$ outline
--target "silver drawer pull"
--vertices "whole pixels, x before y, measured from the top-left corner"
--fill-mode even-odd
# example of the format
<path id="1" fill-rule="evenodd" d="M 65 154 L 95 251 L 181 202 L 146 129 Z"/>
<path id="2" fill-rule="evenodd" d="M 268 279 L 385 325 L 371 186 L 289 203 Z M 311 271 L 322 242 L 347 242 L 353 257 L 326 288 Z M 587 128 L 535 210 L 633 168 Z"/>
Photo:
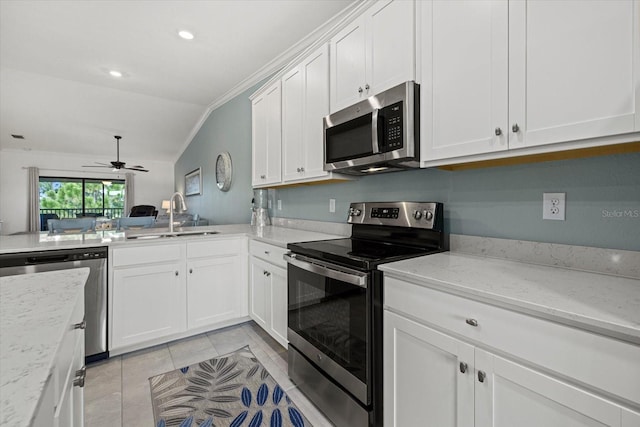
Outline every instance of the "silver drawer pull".
<path id="1" fill-rule="evenodd" d="M 76 377 L 73 382 L 73 385 L 81 388 L 84 387 L 85 383 L 86 375 L 86 366 L 84 366 L 80 369 L 75 372 Z"/>
<path id="2" fill-rule="evenodd" d="M 86 320 L 84 319 L 83 318 L 82 322 L 74 324 L 73 327 L 74 331 L 76 329 L 86 329 Z"/>
<path id="3" fill-rule="evenodd" d="M 469 325 L 476 327 L 478 326 L 478 321 L 475 319 L 469 318 L 464 321 Z"/>
<path id="4" fill-rule="evenodd" d="M 264 251 L 265 254 L 268 255 L 271 253 L 268 251 Z"/>
<path id="5" fill-rule="evenodd" d="M 461 373 L 466 373 L 468 367 L 467 363 L 461 362 L 459 364 L 459 368 Z"/>
<path id="6" fill-rule="evenodd" d="M 486 373 L 483 371 L 478 371 L 478 378 L 479 382 L 484 383 L 486 377 Z"/>

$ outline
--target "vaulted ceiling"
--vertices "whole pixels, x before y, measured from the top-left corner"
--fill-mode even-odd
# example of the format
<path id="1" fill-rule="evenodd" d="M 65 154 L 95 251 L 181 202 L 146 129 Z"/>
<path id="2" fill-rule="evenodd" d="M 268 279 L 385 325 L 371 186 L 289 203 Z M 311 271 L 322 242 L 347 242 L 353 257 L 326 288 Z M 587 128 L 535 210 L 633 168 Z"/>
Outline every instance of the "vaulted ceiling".
<path id="1" fill-rule="evenodd" d="M 115 160 L 115 135 L 122 135 L 121 157 L 166 161 L 173 161 L 188 143 L 210 107 L 271 73 L 295 52 L 297 43 L 351 4 L 354 0 L 246 0 L 172 1 L 166 0 L 116 1 L 2 0 L 0 4 L 0 150 L 20 149 L 91 155 L 98 161 Z M 196 36 L 192 41 L 177 36 L 179 30 L 188 30 Z M 123 77 L 111 77 L 110 70 L 120 71 Z M 14 139 L 11 134 L 23 135 L 25 139 Z"/>

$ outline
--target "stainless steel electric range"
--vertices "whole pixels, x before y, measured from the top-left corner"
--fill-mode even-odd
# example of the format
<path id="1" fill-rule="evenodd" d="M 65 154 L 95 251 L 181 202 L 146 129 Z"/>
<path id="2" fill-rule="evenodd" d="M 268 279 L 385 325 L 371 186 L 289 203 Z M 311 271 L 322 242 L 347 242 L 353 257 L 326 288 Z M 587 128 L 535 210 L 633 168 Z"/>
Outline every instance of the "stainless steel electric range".
<path id="1" fill-rule="evenodd" d="M 349 210 L 348 222 L 352 225 L 352 236 L 348 238 L 288 244 L 290 253 L 284 256 L 288 263 L 288 361 L 290 378 L 325 414 L 337 427 L 382 426 L 382 399 L 383 273 L 376 268 L 381 264 L 443 251 L 444 247 L 443 220 L 443 204 L 433 202 L 377 202 L 373 203 L 352 203 Z"/>

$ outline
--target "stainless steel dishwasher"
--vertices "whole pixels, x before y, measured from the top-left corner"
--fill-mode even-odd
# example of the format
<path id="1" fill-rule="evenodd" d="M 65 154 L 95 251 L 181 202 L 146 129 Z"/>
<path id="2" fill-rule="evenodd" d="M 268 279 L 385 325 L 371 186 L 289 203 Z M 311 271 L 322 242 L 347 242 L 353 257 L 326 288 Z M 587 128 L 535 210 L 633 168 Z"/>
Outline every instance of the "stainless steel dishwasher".
<path id="1" fill-rule="evenodd" d="M 30 273 L 34 273 L 82 267 L 87 267 L 91 270 L 85 286 L 85 319 L 86 323 L 85 338 L 85 354 L 86 364 L 108 357 L 107 338 L 107 256 L 108 252 L 106 247 L 86 248 L 15 253 L 0 255 L 0 277 Z"/>

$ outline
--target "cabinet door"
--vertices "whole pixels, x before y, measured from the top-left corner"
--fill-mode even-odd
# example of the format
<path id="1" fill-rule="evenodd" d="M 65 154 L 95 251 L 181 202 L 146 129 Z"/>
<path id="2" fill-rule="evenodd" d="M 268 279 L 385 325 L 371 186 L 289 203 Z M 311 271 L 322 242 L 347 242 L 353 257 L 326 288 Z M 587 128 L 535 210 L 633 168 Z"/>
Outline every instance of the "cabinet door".
<path id="1" fill-rule="evenodd" d="M 328 45 L 324 45 L 305 60 L 301 65 L 304 74 L 303 99 L 304 104 L 303 111 L 304 117 L 302 130 L 304 147 L 303 160 L 302 166 L 304 169 L 303 173 L 305 178 L 328 176 L 328 172 L 323 170 L 324 163 L 323 118 L 329 114 L 329 58 Z"/>
<path id="2" fill-rule="evenodd" d="M 384 315 L 384 425 L 400 427 L 426 425 L 442 427 L 473 427 L 474 423 L 474 351 L 473 347 L 449 336 L 385 310 Z"/>
<path id="3" fill-rule="evenodd" d="M 640 413 L 626 409 L 623 409 L 622 412 L 622 424 L 621 422 L 622 427 L 640 427 Z"/>
<path id="4" fill-rule="evenodd" d="M 270 280 L 270 325 L 269 332 L 280 344 L 287 348 L 287 330 L 288 325 L 287 321 L 288 311 L 287 301 L 288 303 L 287 280 L 287 270 L 276 266 L 269 266 L 267 278 Z"/>
<path id="5" fill-rule="evenodd" d="M 353 104 L 366 97 L 365 89 L 366 75 L 365 69 L 366 65 L 365 17 L 361 17 L 337 34 L 330 42 L 331 50 L 331 113 Z"/>
<path id="6" fill-rule="evenodd" d="M 277 81 L 252 102 L 252 128 L 253 178 L 252 182 L 253 186 L 261 186 L 280 182 L 281 178 L 281 82 Z"/>
<path id="7" fill-rule="evenodd" d="M 299 179 L 302 177 L 301 167 L 303 166 L 304 146 L 303 133 L 303 113 L 304 95 L 303 91 L 304 77 L 304 71 L 302 67 L 298 66 L 283 76 L 282 81 L 282 135 L 283 181 L 289 181 Z"/>
<path id="8" fill-rule="evenodd" d="M 478 371 L 487 375 L 481 383 L 476 375 L 475 397 L 476 401 L 476 427 L 533 427 L 546 426 L 550 427 L 621 426 L 621 408 L 582 389 L 487 352 L 476 348 L 475 366 Z"/>
<path id="9" fill-rule="evenodd" d="M 266 273 L 268 265 L 254 257 L 250 257 L 249 304 L 249 314 L 252 319 L 265 330 L 268 330 L 269 318 L 269 309 L 270 283 L 266 278 Z"/>
<path id="10" fill-rule="evenodd" d="M 209 325 L 243 316 L 242 310 L 243 300 L 246 296 L 244 281 L 247 275 L 243 273 L 243 256 L 239 255 L 196 260 L 189 260 L 187 264 L 188 273 L 187 278 L 187 328 L 191 329 Z"/>
<path id="11" fill-rule="evenodd" d="M 67 376 L 59 379 L 65 383 L 60 388 L 61 394 L 57 403 L 52 425 L 56 427 L 82 427 L 84 424 L 84 410 L 83 387 L 74 385 L 74 381 L 76 378 L 76 372 L 80 370 L 84 364 L 84 336 L 80 339 L 76 340 L 73 349 L 73 358 L 70 365 L 66 366 L 67 370 Z"/>
<path id="12" fill-rule="evenodd" d="M 367 12 L 367 61 L 365 87 L 370 86 L 365 92 L 366 96 L 374 95 L 404 82 L 415 79 L 415 42 L 416 38 L 415 25 L 415 2 L 407 0 L 389 0 L 377 3 Z"/>
<path id="13" fill-rule="evenodd" d="M 603 0 L 579 1 L 563 1 L 530 0 L 509 2 L 509 81 L 510 89 L 509 112 L 509 147 L 531 146 L 632 132 L 640 123 L 638 73 L 640 49 L 638 31 L 639 22 L 638 3 L 630 0 L 616 1 Z M 517 133 L 511 129 L 516 123 L 518 127 Z"/>
<path id="14" fill-rule="evenodd" d="M 507 150 L 508 96 L 508 2 L 475 0 L 465 1 L 436 1 L 421 3 L 421 23 L 422 27 L 420 44 L 421 72 L 421 108 L 422 160 L 434 160 L 503 150 Z"/>
<path id="15" fill-rule="evenodd" d="M 183 332 L 186 327 L 185 267 L 183 261 L 150 266 L 121 269 L 115 270 L 113 274 L 113 293 L 112 346 L 116 348 L 138 343 L 176 333 Z"/>

